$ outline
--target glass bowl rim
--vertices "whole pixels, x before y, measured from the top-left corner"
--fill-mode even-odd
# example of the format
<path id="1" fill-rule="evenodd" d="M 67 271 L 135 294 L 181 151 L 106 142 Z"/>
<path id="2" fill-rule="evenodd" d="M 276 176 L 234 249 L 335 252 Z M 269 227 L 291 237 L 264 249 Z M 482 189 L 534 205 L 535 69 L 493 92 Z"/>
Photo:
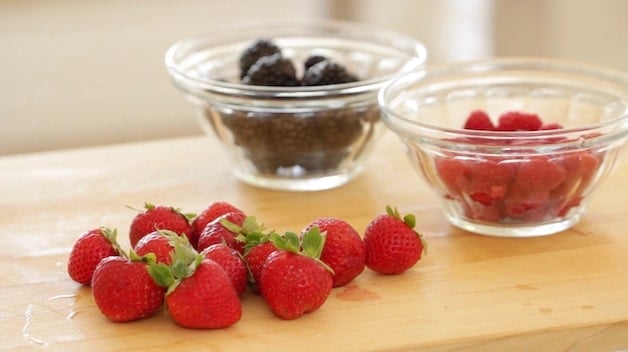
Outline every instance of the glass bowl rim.
<path id="1" fill-rule="evenodd" d="M 499 57 L 484 60 L 464 61 L 432 65 L 406 74 L 400 74 L 385 85 L 378 93 L 378 103 L 382 111 L 382 120 L 392 129 L 402 133 L 414 135 L 418 134 L 399 125 L 425 132 L 421 135 L 442 134 L 457 138 L 463 137 L 474 138 L 484 138 L 488 140 L 533 139 L 556 137 L 576 133 L 586 133 L 607 127 L 616 125 L 619 133 L 624 134 L 628 131 L 628 73 L 601 66 L 562 59 L 538 57 Z M 596 123 L 583 126 L 550 130 L 526 131 L 487 131 L 450 127 L 441 127 L 419 121 L 398 113 L 395 109 L 390 107 L 389 102 L 396 97 L 391 95 L 420 82 L 423 78 L 438 76 L 441 81 L 447 81 L 447 75 L 454 73 L 489 72 L 494 67 L 499 67 L 493 72 L 498 72 L 504 68 L 508 70 L 515 68 L 543 71 L 549 71 L 553 70 L 571 74 L 578 74 L 607 81 L 622 87 L 622 94 L 613 96 L 624 105 L 624 110 L 618 117 Z"/>
<path id="2" fill-rule="evenodd" d="M 402 72 L 407 72 L 421 67 L 426 63 L 428 54 L 425 45 L 416 38 L 402 32 L 395 31 L 376 25 L 359 22 L 319 19 L 300 20 L 290 19 L 288 20 L 266 20 L 237 23 L 212 31 L 178 40 L 167 49 L 164 58 L 166 69 L 173 78 L 183 83 L 184 87 L 227 95 L 281 98 L 316 98 L 340 95 L 350 95 L 379 90 L 392 79 Z M 412 48 L 413 53 L 408 52 L 409 59 L 399 71 L 356 82 L 330 85 L 290 87 L 274 86 L 257 86 L 231 82 L 227 82 L 209 78 L 203 79 L 191 76 L 178 66 L 181 59 L 177 59 L 177 55 L 191 46 L 218 38 L 222 35 L 227 35 L 235 31 L 256 30 L 260 32 L 260 37 L 263 37 L 263 31 L 290 27 L 295 28 L 304 28 L 321 29 L 325 31 L 334 30 L 345 30 L 360 34 L 360 38 L 366 38 L 365 33 L 377 33 L 388 38 L 392 38 L 396 41 L 400 41 Z M 229 45 L 228 43 L 222 43 L 217 47 Z M 367 38 L 362 40 L 368 43 Z M 351 40 L 360 41 L 352 38 Z"/>

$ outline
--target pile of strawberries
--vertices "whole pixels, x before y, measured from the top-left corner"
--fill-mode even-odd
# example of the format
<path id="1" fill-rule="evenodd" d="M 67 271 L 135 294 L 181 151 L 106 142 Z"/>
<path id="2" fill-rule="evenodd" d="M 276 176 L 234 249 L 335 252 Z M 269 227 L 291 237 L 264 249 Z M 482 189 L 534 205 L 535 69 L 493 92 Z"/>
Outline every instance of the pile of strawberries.
<path id="1" fill-rule="evenodd" d="M 603 155 L 585 149 L 546 155 L 541 154 L 524 158 L 506 155 L 488 157 L 483 160 L 457 155 L 440 156 L 435 160 L 437 172 L 447 191 L 445 197 L 455 201 L 463 207 L 467 217 L 476 221 L 510 223 L 536 222 L 564 216 L 573 208 L 580 204 L 592 180 L 596 174 Z M 464 125 L 466 129 L 501 132 L 553 130 L 562 128 L 559 124 L 553 123 L 545 124 L 537 114 L 513 111 L 501 114 L 495 125 L 484 111 L 477 110 L 470 113 Z M 538 137 L 536 141 L 507 139 L 490 142 L 516 146 L 538 143 Z M 569 142 L 565 138 L 549 136 L 542 141 L 548 144 Z M 483 143 L 487 141 L 480 136 L 469 143 Z"/>
<path id="2" fill-rule="evenodd" d="M 336 218 L 317 218 L 297 233 L 289 230 L 282 234 L 275 231 L 267 231 L 256 219 L 228 202 L 218 201 L 212 203 L 198 215 L 186 214 L 173 207 L 148 204 L 132 219 L 128 234 L 132 249 L 124 252 L 117 240 L 117 231 L 102 227 L 88 230 L 78 238 L 71 251 L 67 268 L 69 276 L 78 283 L 91 287 L 95 302 L 102 314 L 114 322 L 138 320 L 152 315 L 165 303 L 168 314 L 178 325 L 188 328 L 214 329 L 227 327 L 239 321 L 242 311 L 241 299 L 247 288 L 262 296 L 274 314 L 283 319 L 295 319 L 322 306 L 334 287 L 346 285 L 363 272 L 365 267 L 382 274 L 398 274 L 410 268 L 420 259 L 425 248 L 422 237 L 415 229 L 414 215 L 401 216 L 396 209 L 387 207 L 386 213 L 373 218 L 362 236 L 346 221 Z"/>

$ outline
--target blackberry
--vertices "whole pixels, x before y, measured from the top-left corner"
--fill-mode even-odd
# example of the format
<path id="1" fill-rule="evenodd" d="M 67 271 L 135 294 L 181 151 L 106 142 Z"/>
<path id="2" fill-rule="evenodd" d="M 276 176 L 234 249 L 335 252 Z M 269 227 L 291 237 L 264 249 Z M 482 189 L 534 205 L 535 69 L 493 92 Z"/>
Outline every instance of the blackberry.
<path id="1" fill-rule="evenodd" d="M 266 39 L 258 39 L 245 49 L 241 55 L 239 60 L 240 72 L 240 78 L 243 78 L 246 74 L 251 66 L 257 62 L 261 57 L 269 56 L 281 52 L 280 48 L 271 41 Z"/>
<path id="2" fill-rule="evenodd" d="M 296 76 L 296 71 L 292 62 L 288 59 L 283 59 L 280 53 L 277 53 L 272 55 L 262 57 L 254 64 L 250 67 L 247 73 L 242 79 L 242 83 L 251 85 L 272 86 L 298 86 L 300 83 Z"/>
<path id="3" fill-rule="evenodd" d="M 328 60 L 324 60 L 317 63 L 310 67 L 304 74 L 302 84 L 306 86 L 312 86 L 336 84 L 348 83 L 358 81 L 358 77 L 349 72 L 344 66 Z"/>
<path id="4" fill-rule="evenodd" d="M 230 131 L 235 144 L 241 147 L 258 172 L 270 175 L 278 174 L 282 168 L 300 167 L 309 173 L 317 173 L 335 169 L 349 154 L 359 155 L 363 147 L 359 139 L 371 134 L 374 125 L 379 117 L 379 107 L 371 105 L 364 107 L 342 108 L 324 111 L 299 113 L 293 112 L 255 112 L 240 110 L 220 111 L 218 115 L 225 127 Z M 208 110 L 207 115 L 210 119 L 213 113 Z"/>
<path id="5" fill-rule="evenodd" d="M 306 71 L 311 67 L 316 64 L 327 59 L 325 56 L 319 55 L 311 55 L 305 60 L 304 65 L 304 71 Z"/>

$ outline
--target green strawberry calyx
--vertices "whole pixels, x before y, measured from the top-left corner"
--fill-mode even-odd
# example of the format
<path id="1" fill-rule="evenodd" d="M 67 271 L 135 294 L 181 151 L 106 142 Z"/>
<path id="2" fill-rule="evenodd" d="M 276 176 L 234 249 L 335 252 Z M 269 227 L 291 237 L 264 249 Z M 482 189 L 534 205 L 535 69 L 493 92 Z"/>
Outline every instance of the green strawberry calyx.
<path id="1" fill-rule="evenodd" d="M 291 231 L 287 231 L 282 235 L 276 232 L 271 232 L 269 235 L 269 239 L 278 249 L 308 257 L 312 259 L 321 265 L 332 274 L 334 273 L 333 269 L 321 260 L 320 259 L 324 246 L 326 238 L 326 233 L 321 231 L 317 226 L 313 226 L 300 237 L 297 233 Z"/>
<path id="2" fill-rule="evenodd" d="M 396 207 L 392 207 L 388 205 L 386 207 L 386 213 L 391 216 L 403 222 L 409 227 L 413 229 L 416 225 L 416 219 L 414 215 L 412 214 L 408 214 L 402 217 Z"/>
<path id="3" fill-rule="evenodd" d="M 244 255 L 248 254 L 253 248 L 257 246 L 265 243 L 270 242 L 270 237 L 278 234 L 273 230 L 269 232 L 259 232 L 257 231 L 249 233 L 245 235 L 238 235 L 235 239 L 239 241 L 244 242 Z"/>
<path id="4" fill-rule="evenodd" d="M 396 207 L 392 207 L 387 204 L 386 209 L 387 215 L 391 216 L 401 221 L 406 224 L 409 228 L 413 230 L 419 238 L 421 242 L 423 249 L 423 254 L 426 255 L 427 253 L 427 243 L 422 235 L 415 229 L 416 223 L 416 217 L 412 214 L 407 214 L 402 217 Z"/>
<path id="5" fill-rule="evenodd" d="M 181 236 L 171 231 L 165 230 L 160 230 L 160 232 L 167 236 L 173 249 L 171 253 L 171 264 L 158 263 L 153 260 L 148 260 L 148 271 L 158 285 L 168 289 L 166 294 L 173 292 L 182 281 L 194 274 L 204 258 L 204 255 L 196 251 L 185 236 Z"/>
<path id="6" fill-rule="evenodd" d="M 105 227 L 100 227 L 101 234 L 110 244 L 114 249 L 118 256 L 122 257 L 134 262 L 141 262 L 148 263 L 156 261 L 156 257 L 154 253 L 149 253 L 144 256 L 140 256 L 136 254 L 133 250 L 125 251 L 122 247 L 117 240 L 117 230 Z"/>
<path id="7" fill-rule="evenodd" d="M 196 218 L 197 214 L 195 213 L 184 213 L 182 209 L 177 207 L 168 207 L 174 212 L 182 216 L 189 222 L 193 221 Z M 155 204 L 145 201 L 143 205 L 142 209 L 138 209 L 132 206 L 128 205 L 125 206 L 130 209 L 140 213 L 152 210 L 158 207 Z"/>
<path id="8" fill-rule="evenodd" d="M 100 230 L 102 235 L 111 245 L 114 249 L 117 254 L 121 256 L 129 258 L 128 257 L 128 256 L 117 240 L 117 229 L 113 229 L 106 227 L 101 227 Z"/>
<path id="9" fill-rule="evenodd" d="M 237 241 L 245 244 L 245 250 L 249 249 L 257 245 L 268 241 L 268 235 L 265 231 L 265 224 L 259 224 L 255 216 L 253 215 L 245 217 L 241 227 L 225 218 L 221 219 L 220 222 L 224 227 L 235 235 L 236 242 Z"/>

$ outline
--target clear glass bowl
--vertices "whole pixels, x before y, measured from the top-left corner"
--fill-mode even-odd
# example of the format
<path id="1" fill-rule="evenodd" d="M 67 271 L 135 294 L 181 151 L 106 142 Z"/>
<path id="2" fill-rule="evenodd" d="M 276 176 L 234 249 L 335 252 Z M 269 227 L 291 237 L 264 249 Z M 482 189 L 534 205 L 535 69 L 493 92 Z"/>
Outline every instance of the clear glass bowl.
<path id="1" fill-rule="evenodd" d="M 271 189 L 305 191 L 329 189 L 346 183 L 361 172 L 372 143 L 380 133 L 380 114 L 376 93 L 397 74 L 414 70 L 423 66 L 426 59 L 426 50 L 420 42 L 405 35 L 361 24 L 329 21 L 275 21 L 238 25 L 177 42 L 165 54 L 165 63 L 174 83 L 198 108 L 197 118 L 205 132 L 219 137 L 233 162 L 235 175 L 243 181 L 253 185 Z M 359 82 L 332 85 L 287 87 L 245 85 L 240 83 L 239 58 L 244 49 L 258 38 L 270 39 L 282 49 L 283 56 L 292 59 L 300 77 L 304 60 L 311 55 L 323 55 L 343 65 L 360 78 Z"/>
<path id="2" fill-rule="evenodd" d="M 471 232 L 495 236 L 528 237 L 557 233 L 574 225 L 584 213 L 587 200 L 593 190 L 611 170 L 626 140 L 628 132 L 628 78 L 626 74 L 578 63 L 537 58 L 506 58 L 480 62 L 460 63 L 426 69 L 398 77 L 381 91 L 378 98 L 382 110 L 384 123 L 401 138 L 410 161 L 441 199 L 445 215 L 452 224 Z M 546 123 L 559 123 L 562 129 L 505 132 L 463 129 L 467 117 L 473 110 L 483 110 L 494 120 L 503 113 L 514 111 L 536 113 Z"/>

